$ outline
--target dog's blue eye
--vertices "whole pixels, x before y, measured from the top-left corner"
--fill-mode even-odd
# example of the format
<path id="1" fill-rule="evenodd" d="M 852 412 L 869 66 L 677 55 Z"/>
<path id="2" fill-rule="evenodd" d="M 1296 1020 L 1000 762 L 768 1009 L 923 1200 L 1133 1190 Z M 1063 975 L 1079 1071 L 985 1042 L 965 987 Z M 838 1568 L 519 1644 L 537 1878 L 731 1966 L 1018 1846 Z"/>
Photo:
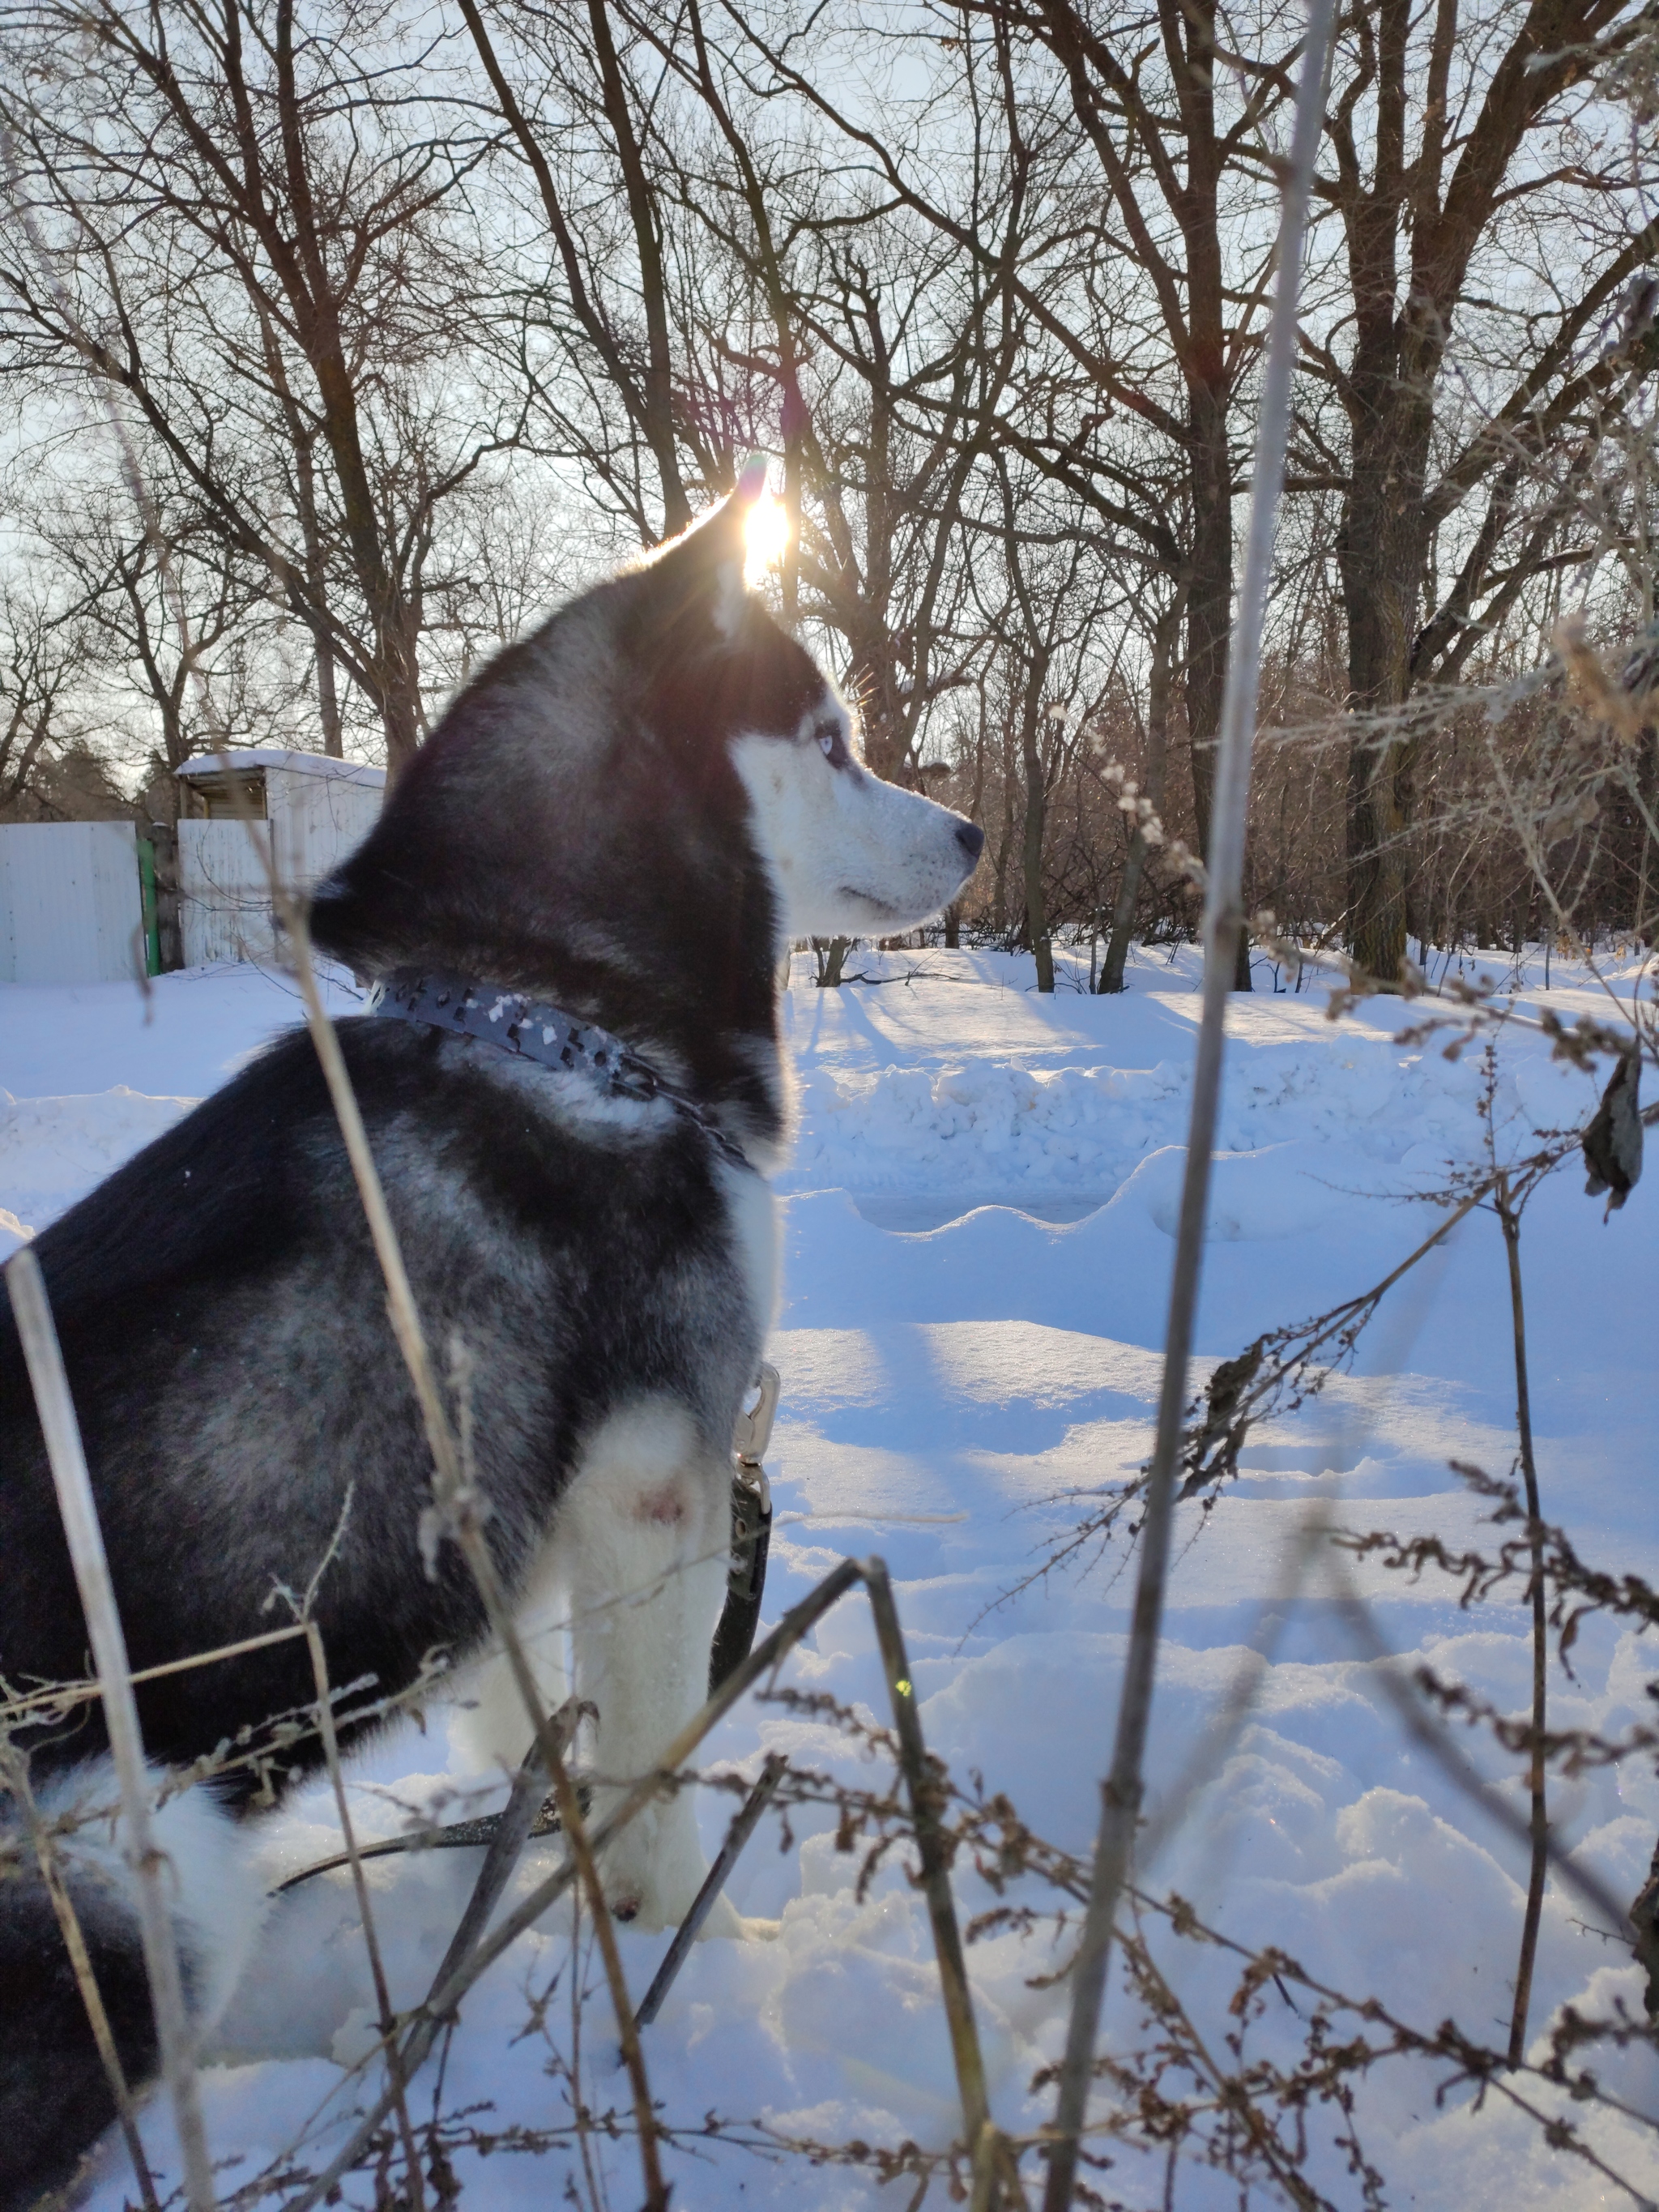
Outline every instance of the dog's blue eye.
<path id="1" fill-rule="evenodd" d="M 833 732 L 821 732 L 818 740 L 820 748 L 826 758 L 833 760 L 836 749 L 836 738 Z"/>

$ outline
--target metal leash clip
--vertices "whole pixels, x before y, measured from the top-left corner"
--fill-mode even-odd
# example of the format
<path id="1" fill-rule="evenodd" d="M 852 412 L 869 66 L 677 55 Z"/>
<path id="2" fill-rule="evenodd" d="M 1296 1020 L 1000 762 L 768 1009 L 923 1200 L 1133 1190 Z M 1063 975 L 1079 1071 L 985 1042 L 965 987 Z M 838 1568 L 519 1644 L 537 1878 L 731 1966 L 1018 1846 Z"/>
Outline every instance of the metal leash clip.
<path id="1" fill-rule="evenodd" d="M 769 1443 L 781 1387 L 777 1370 L 763 1361 L 759 1370 L 756 1403 L 740 1413 L 734 1428 L 731 1559 L 725 1605 L 711 1649 L 708 1686 L 712 1695 L 750 1653 L 763 1603 L 772 1516 L 771 1494 L 762 1460 Z"/>
<path id="2" fill-rule="evenodd" d="M 740 1465 L 758 1468 L 768 1446 L 780 1396 L 781 1384 L 778 1371 L 768 1363 L 761 1362 L 755 1387 L 758 1394 L 754 1407 L 740 1412 L 734 1428 L 733 1450 Z"/>

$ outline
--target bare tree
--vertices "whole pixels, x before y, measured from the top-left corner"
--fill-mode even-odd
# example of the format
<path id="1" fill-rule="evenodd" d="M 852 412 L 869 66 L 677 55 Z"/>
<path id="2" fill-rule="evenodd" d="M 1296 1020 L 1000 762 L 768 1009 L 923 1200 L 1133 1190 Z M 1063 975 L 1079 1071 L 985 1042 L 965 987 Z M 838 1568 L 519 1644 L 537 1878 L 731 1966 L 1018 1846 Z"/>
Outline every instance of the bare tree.
<path id="1" fill-rule="evenodd" d="M 1168 0 L 1152 26 L 1119 24 L 1070 0 L 969 0 L 957 11 L 961 109 L 972 118 L 977 167 L 987 159 L 990 113 L 969 88 L 981 46 L 996 52 L 1012 94 L 995 124 L 1012 155 L 1028 148 L 1020 118 L 1028 106 L 1040 112 L 1058 88 L 1073 116 L 1072 141 L 1051 150 L 1042 184 L 1048 208 L 1006 281 L 1030 329 L 1053 354 L 1042 375 L 1047 403 L 1000 416 L 995 435 L 1082 501 L 1115 546 L 1131 545 L 1184 592 L 1188 644 L 1182 667 L 1200 838 L 1207 834 L 1212 750 L 1219 724 L 1232 592 L 1233 411 L 1255 354 L 1268 269 L 1250 216 L 1272 159 L 1261 142 L 1264 118 L 1283 99 L 1295 33 L 1286 33 L 1285 62 L 1231 53 L 1218 35 L 1218 10 Z M 867 156 L 891 198 L 936 228 L 965 258 L 988 265 L 995 252 L 969 211 L 937 188 L 937 168 L 912 135 L 902 141 L 863 118 L 742 16 L 750 41 L 775 78 Z M 1078 181 L 1079 137 L 1106 192 Z M 1179 540 L 1167 521 L 1176 488 L 1188 531 Z"/>
<path id="2" fill-rule="evenodd" d="M 163 578 L 157 544 L 120 495 L 89 488 L 72 507 L 58 505 L 33 518 L 42 553 L 73 593 L 86 640 L 84 669 L 112 692 L 137 697 L 151 746 L 167 771 L 176 770 L 203 745 L 246 722 L 232 704 L 232 693 L 246 690 L 228 665 L 216 686 L 218 732 L 207 729 L 198 709 L 197 683 L 213 680 L 215 657 L 228 646 L 231 660 L 243 659 L 272 621 L 269 602 L 242 565 L 227 557 L 222 538 L 204 518 L 165 514 L 160 518 L 173 579 Z M 189 609 L 189 637 L 178 635 L 175 592 Z"/>
<path id="3" fill-rule="evenodd" d="M 25 793 L 54 753 L 81 735 L 70 704 L 84 670 L 87 641 L 82 620 L 19 583 L 0 581 L 0 806 L 10 805 Z"/>
<path id="4" fill-rule="evenodd" d="M 491 394 L 473 338 L 481 254 L 464 193 L 484 159 L 489 141 L 426 77 L 404 98 L 393 63 L 415 34 L 366 0 L 317 31 L 297 23 L 292 0 L 235 0 L 220 10 L 179 0 L 149 11 L 99 0 L 92 10 L 34 0 L 15 36 L 33 98 L 6 106 L 33 236 L 15 218 L 0 243 L 0 326 L 15 366 L 35 374 L 68 368 L 106 379 L 125 394 L 155 468 L 190 490 L 234 554 L 306 624 L 314 638 L 325 739 L 339 733 L 331 688 L 337 665 L 374 708 L 394 773 L 411 759 L 424 726 L 418 657 L 422 599 L 441 506 L 486 458 L 517 441 L 522 401 Z M 471 356 L 473 374 L 454 377 L 458 350 Z"/>
<path id="5" fill-rule="evenodd" d="M 1331 93 L 1328 131 L 1336 170 L 1319 188 L 1342 225 L 1352 339 L 1340 360 L 1331 345 L 1320 356 L 1340 399 L 1348 428 L 1338 553 L 1347 621 L 1350 700 L 1370 714 L 1400 706 L 1419 683 L 1455 673 L 1472 645 L 1558 548 L 1559 506 L 1529 514 L 1522 495 L 1527 468 L 1601 394 L 1659 362 L 1652 333 L 1639 340 L 1637 360 L 1583 359 L 1583 345 L 1659 243 L 1659 225 L 1623 223 L 1611 202 L 1612 181 L 1575 140 L 1565 97 L 1634 34 L 1642 19 L 1629 0 L 1534 0 L 1510 30 L 1455 0 L 1417 18 L 1401 0 L 1366 0 L 1346 19 Z M 1408 930 L 1408 850 L 1420 749 L 1409 736 L 1379 743 L 1367 732 L 1349 757 L 1349 940 L 1359 964 L 1385 981 L 1398 975 Z M 1497 393 L 1469 424 L 1468 370 L 1454 351 L 1458 331 L 1477 317 L 1472 294 L 1517 252 L 1520 222 L 1534 213 L 1561 258 L 1538 268 L 1524 308 L 1506 317 L 1482 299 L 1480 320 L 1506 325 L 1486 382 Z M 1547 222 L 1550 198 L 1571 185 L 1577 199 Z M 1431 589 L 1437 568 L 1455 548 L 1449 583 Z M 1485 514 L 1465 523 L 1466 503 L 1483 492 Z"/>
<path id="6" fill-rule="evenodd" d="M 557 360 L 574 372 L 570 389 L 544 373 L 532 378 L 535 401 L 559 448 L 592 470 L 647 544 L 684 529 L 693 511 L 680 453 L 688 443 L 704 483 L 719 483 L 721 475 L 683 404 L 670 327 L 670 293 L 659 197 L 647 162 L 642 102 L 616 43 L 605 0 L 592 0 L 580 16 L 518 7 L 504 11 L 514 48 L 505 50 L 472 0 L 459 3 L 492 94 L 534 189 L 537 209 L 557 262 L 531 313 L 551 335 Z M 641 478 L 639 448 L 647 451 L 657 477 L 654 512 Z M 541 89 L 532 96 L 524 84 L 532 68 Z M 623 414 L 620 437 L 612 404 Z"/>

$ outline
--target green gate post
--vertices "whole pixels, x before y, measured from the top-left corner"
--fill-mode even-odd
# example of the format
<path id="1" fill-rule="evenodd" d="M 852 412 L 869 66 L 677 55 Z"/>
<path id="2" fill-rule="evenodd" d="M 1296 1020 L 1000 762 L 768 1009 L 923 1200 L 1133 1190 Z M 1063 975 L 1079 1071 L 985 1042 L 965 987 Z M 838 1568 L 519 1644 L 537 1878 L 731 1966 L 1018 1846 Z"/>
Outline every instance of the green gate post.
<path id="1" fill-rule="evenodd" d="M 152 839 L 138 836 L 137 842 L 141 892 L 141 909 L 145 951 L 145 975 L 154 977 L 161 974 L 161 963 L 156 883 L 155 844 Z"/>

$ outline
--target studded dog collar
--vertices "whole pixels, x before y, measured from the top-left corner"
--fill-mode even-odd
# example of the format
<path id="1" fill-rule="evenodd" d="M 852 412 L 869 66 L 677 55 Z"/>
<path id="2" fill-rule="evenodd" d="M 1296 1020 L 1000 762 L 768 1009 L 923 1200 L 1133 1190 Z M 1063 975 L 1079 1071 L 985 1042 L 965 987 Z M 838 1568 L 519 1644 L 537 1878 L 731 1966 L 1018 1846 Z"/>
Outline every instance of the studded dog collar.
<path id="1" fill-rule="evenodd" d="M 704 1133 L 727 1160 L 753 1172 L 744 1152 L 698 1103 L 666 1080 L 623 1041 L 593 1023 L 580 1022 L 549 1002 L 527 997 L 521 993 L 434 970 L 418 976 L 398 979 L 383 985 L 371 1013 L 480 1040 L 504 1052 L 549 1067 L 591 1073 L 605 1096 L 647 1102 L 659 1097 Z"/>

